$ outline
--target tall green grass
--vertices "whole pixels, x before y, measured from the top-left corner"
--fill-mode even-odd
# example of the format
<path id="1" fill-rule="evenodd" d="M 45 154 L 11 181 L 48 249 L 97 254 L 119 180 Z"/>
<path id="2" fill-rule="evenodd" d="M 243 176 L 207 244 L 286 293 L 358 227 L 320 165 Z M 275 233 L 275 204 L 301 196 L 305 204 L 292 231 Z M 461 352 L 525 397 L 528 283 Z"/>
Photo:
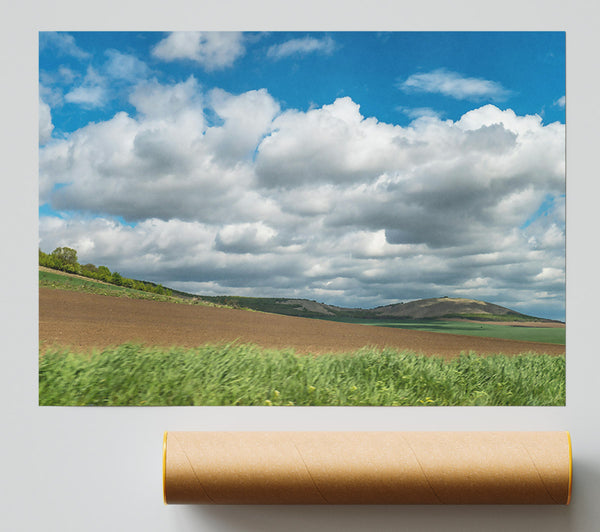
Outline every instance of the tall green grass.
<path id="1" fill-rule="evenodd" d="M 39 401 L 41 405 L 350 405 L 396 406 L 405 405 L 565 405 L 565 357 L 528 354 L 513 357 L 465 355 L 451 361 L 390 350 L 363 349 L 355 353 L 312 356 L 298 355 L 291 351 L 264 350 L 252 345 L 207 345 L 193 349 L 173 348 L 169 349 L 149 348 L 128 344 L 88 355 L 56 350 L 39 356 Z"/>

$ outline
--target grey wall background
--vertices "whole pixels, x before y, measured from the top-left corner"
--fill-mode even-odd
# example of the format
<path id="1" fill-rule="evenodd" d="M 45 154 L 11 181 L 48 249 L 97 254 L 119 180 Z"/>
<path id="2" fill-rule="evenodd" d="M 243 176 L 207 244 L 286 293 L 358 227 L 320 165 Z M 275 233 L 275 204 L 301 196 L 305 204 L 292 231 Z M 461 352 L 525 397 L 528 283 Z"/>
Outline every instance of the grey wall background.
<path id="1" fill-rule="evenodd" d="M 398 531 L 591 531 L 600 530 L 600 415 L 598 324 L 598 177 L 597 165 L 600 113 L 598 102 L 598 9 L 583 1 L 521 1 L 487 2 L 467 0 L 408 3 L 375 0 L 287 3 L 274 1 L 196 2 L 172 0 L 167 4 L 109 0 L 92 4 L 63 0 L 45 3 L 27 0 L 2 10 L 1 55 L 1 155 L 0 234 L 2 243 L 0 316 L 1 342 L 0 389 L 1 436 L 0 529 L 11 531 L 239 531 Z M 267 407 L 141 408 L 41 408 L 37 406 L 37 38 L 38 30 L 149 30 L 200 29 L 456 30 L 567 30 L 567 324 L 567 407 L 534 408 L 437 407 L 431 408 L 271 408 Z M 567 507 L 466 506 L 299 507 L 249 506 L 205 507 L 163 506 L 160 468 L 163 430 L 571 430 L 574 453 L 573 503 Z"/>

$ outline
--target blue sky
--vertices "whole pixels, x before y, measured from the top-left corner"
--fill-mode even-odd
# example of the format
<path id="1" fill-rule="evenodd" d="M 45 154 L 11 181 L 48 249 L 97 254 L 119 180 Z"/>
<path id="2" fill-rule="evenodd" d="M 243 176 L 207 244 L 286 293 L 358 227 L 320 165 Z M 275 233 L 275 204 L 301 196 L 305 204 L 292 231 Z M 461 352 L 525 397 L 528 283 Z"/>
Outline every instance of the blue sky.
<path id="1" fill-rule="evenodd" d="M 77 32 L 58 35 L 73 37 L 72 44 L 79 51 L 69 53 L 65 45 L 57 46 L 55 34 L 42 32 L 40 36 L 40 73 L 56 78 L 55 85 L 66 91 L 79 85 L 91 66 L 100 76 L 120 54 L 143 62 L 145 71 L 130 70 L 131 79 L 120 78 L 107 93 L 102 105 L 84 105 L 73 103 L 62 106 L 53 116 L 57 130 L 69 132 L 90 122 L 110 118 L 120 109 L 134 114 L 135 110 L 127 101 L 127 88 L 143 77 L 154 77 L 163 82 L 184 80 L 193 74 L 202 85 L 219 87 L 235 94 L 265 86 L 284 108 L 306 109 L 331 103 L 338 97 L 349 96 L 360 103 L 362 113 L 385 122 L 406 125 L 410 120 L 409 109 L 430 108 L 453 120 L 473 108 L 473 102 L 508 103 L 517 114 L 540 114 L 545 122 L 564 121 L 564 107 L 555 104 L 565 93 L 565 35 L 561 32 L 360 32 L 247 34 L 243 52 L 235 58 L 231 67 L 223 66 L 208 70 L 191 58 L 165 62 L 151 52 L 166 35 L 162 33 L 96 32 Z M 484 91 L 479 95 L 458 97 L 438 92 L 402 90 L 402 83 L 412 76 L 434 72 L 443 69 L 461 78 L 487 80 L 497 85 L 502 92 Z M 268 50 L 293 40 L 315 42 L 313 51 L 299 51 L 278 57 Z M 59 74 L 68 70 L 77 77 L 77 82 Z"/>
<path id="2" fill-rule="evenodd" d="M 125 275 L 199 293 L 305 297 L 338 305 L 366 307 L 441 295 L 483 299 L 536 315 L 564 319 L 565 286 L 565 36 L 563 32 L 451 33 L 436 32 L 224 33 L 77 32 L 40 34 L 40 247 L 47 252 L 62 244 L 77 248 L 81 261 L 105 264 Z"/>

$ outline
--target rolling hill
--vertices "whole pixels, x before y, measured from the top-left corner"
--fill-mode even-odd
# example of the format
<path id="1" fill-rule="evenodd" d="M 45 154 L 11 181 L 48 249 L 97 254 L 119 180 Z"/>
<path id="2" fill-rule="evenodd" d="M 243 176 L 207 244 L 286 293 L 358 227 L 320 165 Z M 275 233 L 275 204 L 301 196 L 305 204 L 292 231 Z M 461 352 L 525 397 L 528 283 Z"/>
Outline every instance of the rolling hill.
<path id="1" fill-rule="evenodd" d="M 470 318 L 486 320 L 504 320 L 508 319 L 517 321 L 524 320 L 530 321 L 534 320 L 549 321 L 543 319 L 525 315 L 504 307 L 484 301 L 462 298 L 455 298 L 443 297 L 426 299 L 374 308 L 373 312 L 380 317 L 416 319 L 441 318 Z"/>
<path id="2" fill-rule="evenodd" d="M 408 320 L 437 319 L 472 319 L 486 321 L 504 321 L 551 322 L 551 320 L 526 315 L 492 303 L 472 299 L 443 297 L 425 299 L 377 307 L 371 309 L 349 308 L 340 307 L 305 299 L 267 298 L 259 298 L 232 296 L 199 296 L 200 298 L 218 303 L 286 315 L 328 319 L 351 318 L 374 319 L 390 319 L 399 318 Z"/>

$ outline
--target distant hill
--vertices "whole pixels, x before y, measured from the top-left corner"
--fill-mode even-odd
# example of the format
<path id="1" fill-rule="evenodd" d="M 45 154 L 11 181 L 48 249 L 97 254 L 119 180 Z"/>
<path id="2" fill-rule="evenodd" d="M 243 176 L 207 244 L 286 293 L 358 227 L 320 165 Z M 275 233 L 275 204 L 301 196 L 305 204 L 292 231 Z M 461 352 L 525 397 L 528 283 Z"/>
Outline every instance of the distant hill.
<path id="1" fill-rule="evenodd" d="M 197 296 L 213 302 L 280 314 L 306 317 L 332 319 L 349 318 L 378 319 L 392 319 L 396 318 L 421 320 L 422 319 L 469 319 L 491 321 L 528 321 L 549 322 L 554 321 L 526 315 L 492 303 L 472 299 L 443 297 L 425 299 L 377 307 L 372 309 L 348 308 L 340 307 L 305 299 L 269 298 L 259 298 L 235 296 Z"/>
<path id="2" fill-rule="evenodd" d="M 415 319 L 464 318 L 491 320 L 505 319 L 524 320 L 537 320 L 548 321 L 540 318 L 525 315 L 504 307 L 484 301 L 462 298 L 443 297 L 418 300 L 405 303 L 389 305 L 375 308 L 373 312 L 380 317 L 386 317 Z"/>
<path id="3" fill-rule="evenodd" d="M 306 299 L 270 298 L 235 296 L 210 296 L 198 295 L 197 298 L 219 304 L 242 308 L 246 308 L 259 311 L 294 316 L 320 318 L 362 317 L 366 311 L 366 317 L 371 317 L 370 311 L 361 309 L 353 309 L 333 306 Z"/>

